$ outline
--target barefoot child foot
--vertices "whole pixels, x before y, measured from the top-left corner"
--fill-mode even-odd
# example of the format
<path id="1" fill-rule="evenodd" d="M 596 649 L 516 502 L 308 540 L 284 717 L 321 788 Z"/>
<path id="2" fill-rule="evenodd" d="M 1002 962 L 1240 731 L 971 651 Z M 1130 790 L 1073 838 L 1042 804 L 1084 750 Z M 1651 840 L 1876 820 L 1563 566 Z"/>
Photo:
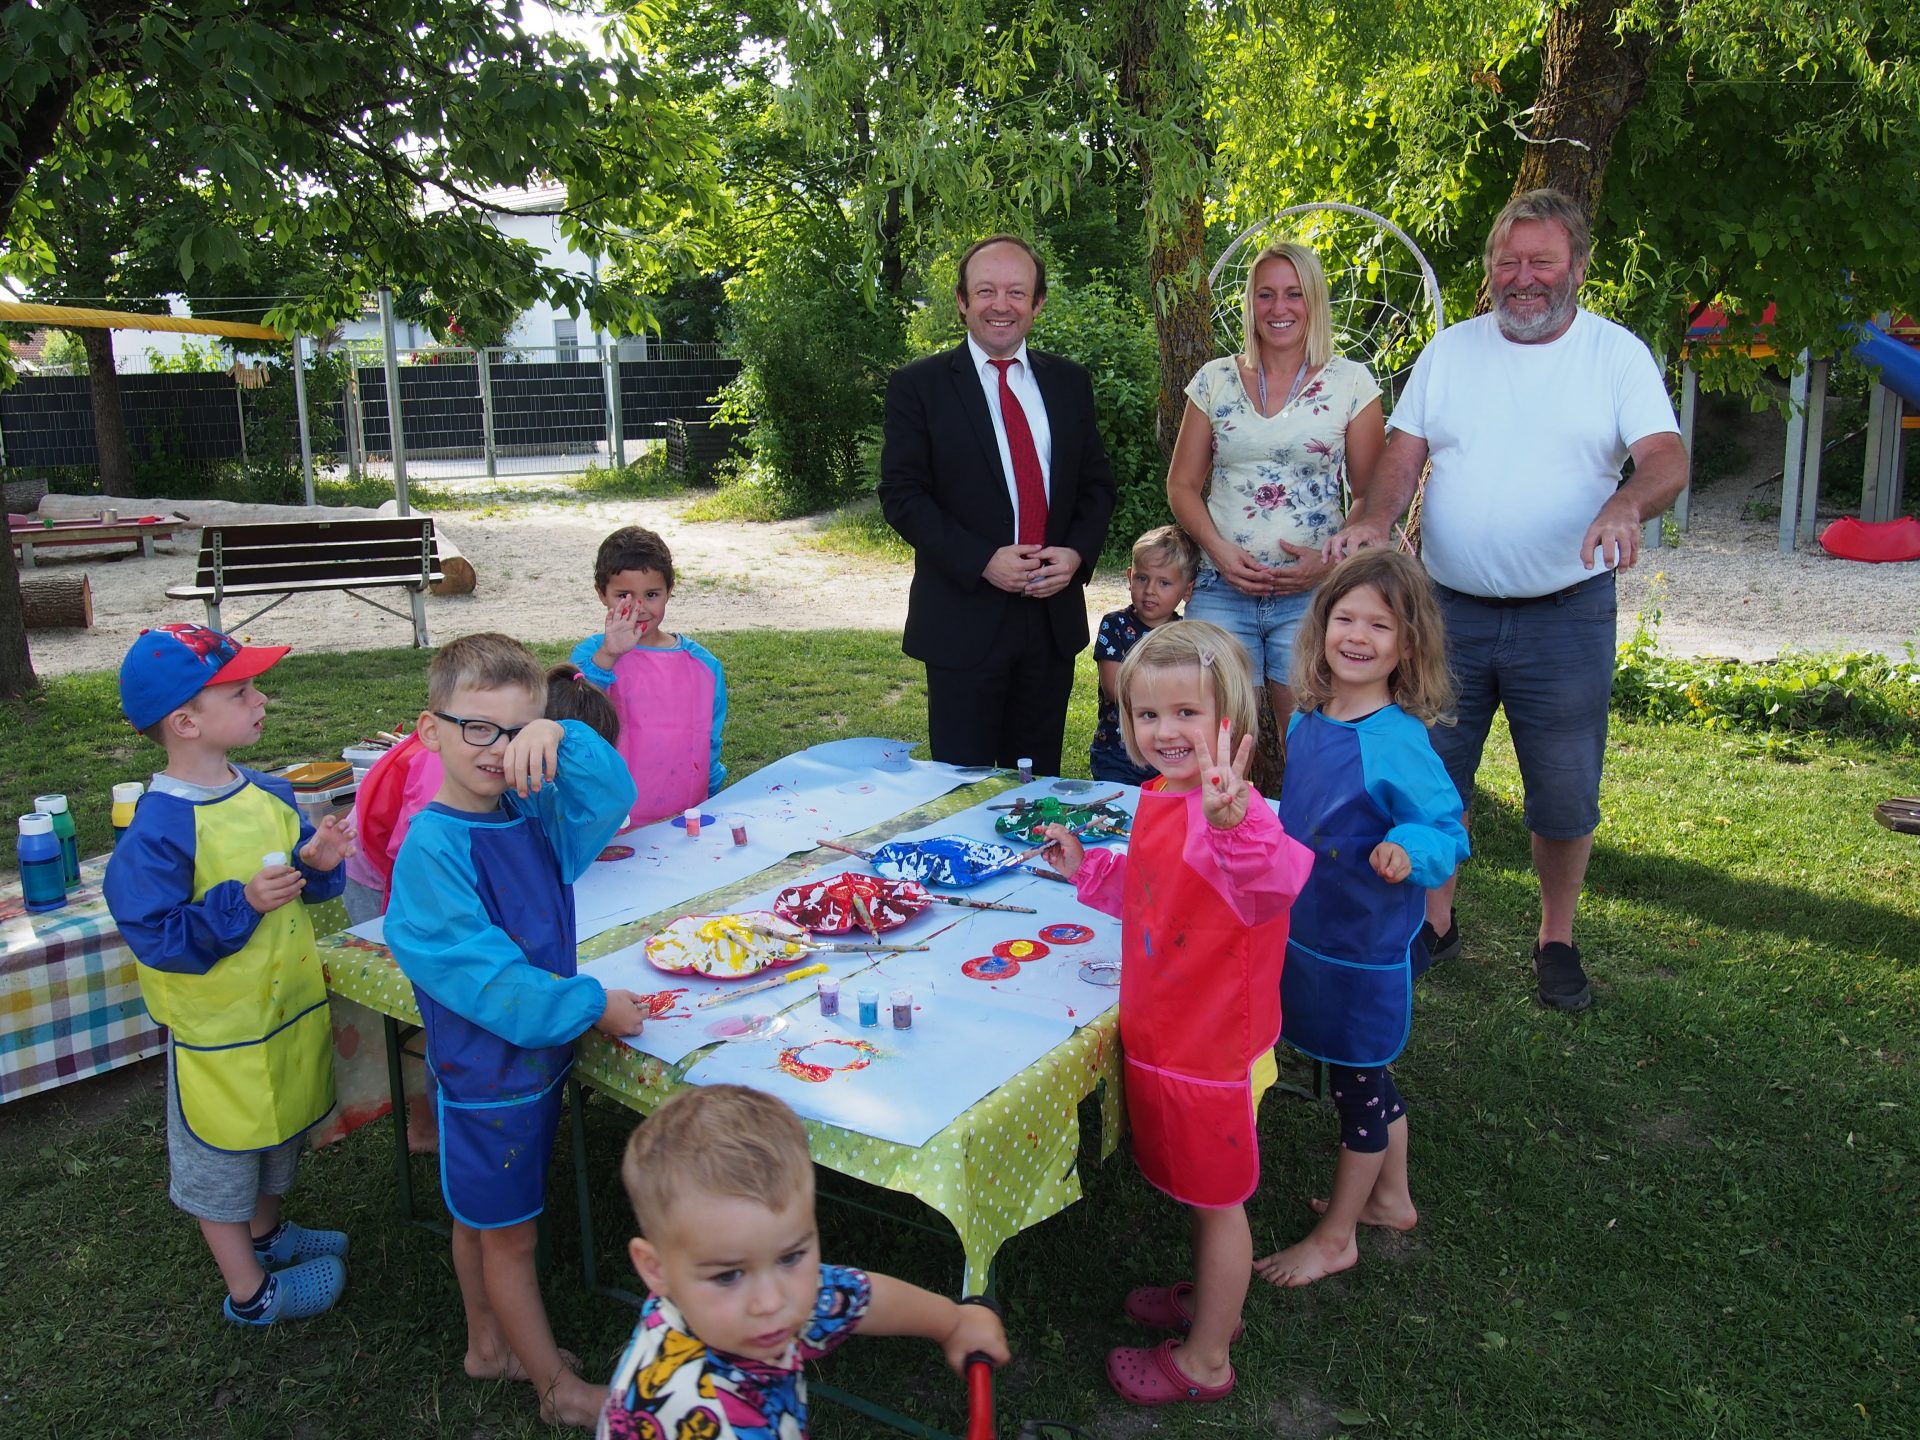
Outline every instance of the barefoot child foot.
<path id="1" fill-rule="evenodd" d="M 1382 1198 L 1377 1184 L 1375 1190 L 1357 1217 L 1357 1224 L 1406 1232 L 1415 1228 L 1418 1218 L 1417 1211 L 1410 1197 L 1404 1197 L 1399 1204 Z M 1328 1213 L 1331 1201 L 1325 1198 L 1315 1197 L 1308 1202 L 1315 1213 L 1323 1216 Z"/>
<path id="2" fill-rule="evenodd" d="M 1307 1237 L 1293 1245 L 1255 1262 L 1254 1269 L 1263 1279 L 1280 1288 L 1299 1287 L 1353 1267 L 1358 1261 L 1357 1245 L 1351 1229 L 1346 1230 L 1344 1238 L 1336 1235 L 1323 1236 L 1319 1227 Z"/>
<path id="3" fill-rule="evenodd" d="M 464 1369 L 469 1378 L 480 1380 L 501 1380 L 520 1381 L 528 1378 L 525 1368 L 502 1339 L 497 1350 L 486 1350 L 476 1347 L 470 1347 L 465 1358 Z M 563 1365 L 576 1375 L 580 1373 L 580 1360 L 573 1352 L 562 1348 L 558 1352 Z"/>

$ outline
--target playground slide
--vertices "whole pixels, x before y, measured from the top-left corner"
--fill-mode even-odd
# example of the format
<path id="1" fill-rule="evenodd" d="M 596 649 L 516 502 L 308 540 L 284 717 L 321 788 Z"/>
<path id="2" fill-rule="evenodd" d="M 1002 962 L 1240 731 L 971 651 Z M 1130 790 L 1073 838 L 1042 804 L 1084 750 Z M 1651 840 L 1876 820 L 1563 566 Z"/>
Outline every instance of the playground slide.
<path id="1" fill-rule="evenodd" d="M 1857 327 L 1860 338 L 1851 351 L 1854 357 L 1878 370 L 1881 383 L 1897 394 L 1910 406 L 1920 408 L 1920 350 L 1896 339 L 1868 322 Z"/>

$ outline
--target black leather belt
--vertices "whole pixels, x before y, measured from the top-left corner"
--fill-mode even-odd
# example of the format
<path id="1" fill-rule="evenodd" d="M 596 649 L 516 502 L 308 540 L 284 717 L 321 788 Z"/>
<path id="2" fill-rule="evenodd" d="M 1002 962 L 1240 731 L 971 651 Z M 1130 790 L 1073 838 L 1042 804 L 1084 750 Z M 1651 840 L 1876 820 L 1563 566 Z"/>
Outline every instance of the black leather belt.
<path id="1" fill-rule="evenodd" d="M 1525 597 L 1489 597 L 1459 591 L 1435 582 L 1434 588 L 1440 593 L 1477 604 L 1497 608 L 1513 608 L 1548 603 L 1561 603 L 1587 591 L 1614 584 L 1615 574 L 1611 569 L 1550 594 Z"/>

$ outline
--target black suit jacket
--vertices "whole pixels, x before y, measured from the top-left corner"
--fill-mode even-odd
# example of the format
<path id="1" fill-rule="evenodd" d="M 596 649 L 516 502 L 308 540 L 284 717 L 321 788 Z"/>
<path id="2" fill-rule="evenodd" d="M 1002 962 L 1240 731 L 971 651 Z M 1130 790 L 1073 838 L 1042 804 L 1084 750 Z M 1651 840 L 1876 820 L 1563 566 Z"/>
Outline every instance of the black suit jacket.
<path id="1" fill-rule="evenodd" d="M 1073 656 L 1089 642 L 1084 590 L 1102 550 L 1115 501 L 1115 481 L 1095 420 L 1093 393 L 1086 369 L 1062 357 L 1028 349 L 1031 371 L 1045 405 L 1052 440 L 1046 544 L 1076 549 L 1084 563 L 1072 582 L 1046 601 L 1030 601 L 994 587 L 982 575 L 994 551 L 1015 541 L 1016 519 L 1000 458 L 991 414 L 967 345 L 903 366 L 888 379 L 878 495 L 887 521 L 915 548 L 915 566 L 902 649 L 914 659 L 964 669 L 985 659 L 1010 605 L 1044 604 L 1058 653 Z"/>

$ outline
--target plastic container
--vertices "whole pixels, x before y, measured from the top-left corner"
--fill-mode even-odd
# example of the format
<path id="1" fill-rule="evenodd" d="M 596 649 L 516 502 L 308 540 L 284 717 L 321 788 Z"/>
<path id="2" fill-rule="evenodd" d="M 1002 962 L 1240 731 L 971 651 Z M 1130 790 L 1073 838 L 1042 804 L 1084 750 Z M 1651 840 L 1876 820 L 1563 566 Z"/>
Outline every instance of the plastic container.
<path id="1" fill-rule="evenodd" d="M 698 805 L 686 809 L 683 813 L 687 838 L 691 839 L 698 838 L 701 832 L 702 815 Z"/>
<path id="2" fill-rule="evenodd" d="M 79 861 L 76 831 L 66 794 L 54 794 L 35 796 L 34 804 L 36 812 L 43 813 L 51 817 L 52 831 L 58 841 L 63 868 L 65 889 L 71 889 L 79 885 Z"/>
<path id="3" fill-rule="evenodd" d="M 282 851 L 272 851 L 262 856 L 262 868 L 286 867 L 290 862 L 287 853 Z"/>
<path id="4" fill-rule="evenodd" d="M 145 789 L 143 782 L 122 782 L 112 785 L 112 802 L 111 817 L 115 846 L 131 824 L 138 802 Z"/>
<path id="5" fill-rule="evenodd" d="M 876 989 L 866 988 L 859 991 L 857 996 L 859 1025 L 864 1028 L 872 1028 L 878 1026 L 878 993 Z"/>
<path id="6" fill-rule="evenodd" d="M 42 812 L 19 816 L 18 855 L 25 907 L 30 912 L 45 912 L 63 907 L 68 901 L 59 838 L 55 835 L 52 817 Z"/>
<path id="7" fill-rule="evenodd" d="M 829 978 L 817 981 L 817 990 L 820 1014 L 826 1018 L 839 1015 L 840 991 L 840 982 L 836 979 Z"/>
<path id="8" fill-rule="evenodd" d="M 748 844 L 747 816 L 736 815 L 729 818 L 732 842 L 736 846 L 744 846 Z"/>
<path id="9" fill-rule="evenodd" d="M 890 996 L 890 1003 L 892 1026 L 898 1031 L 912 1028 L 912 995 L 910 991 L 902 989 L 893 991 Z"/>
<path id="10" fill-rule="evenodd" d="M 295 804 L 306 823 L 317 828 L 326 815 L 338 813 L 352 801 L 357 789 L 357 777 L 351 768 L 338 762 L 310 762 L 282 767 L 272 772 L 276 777 L 287 779 L 293 786 Z"/>
<path id="11" fill-rule="evenodd" d="M 342 751 L 342 759 L 348 762 L 353 768 L 353 779 L 356 784 L 362 780 L 374 764 L 387 753 L 386 747 L 356 746 L 349 746 Z"/>
<path id="12" fill-rule="evenodd" d="M 1032 758 L 1021 757 L 1016 761 L 1020 782 L 1029 783 L 1035 779 Z"/>

